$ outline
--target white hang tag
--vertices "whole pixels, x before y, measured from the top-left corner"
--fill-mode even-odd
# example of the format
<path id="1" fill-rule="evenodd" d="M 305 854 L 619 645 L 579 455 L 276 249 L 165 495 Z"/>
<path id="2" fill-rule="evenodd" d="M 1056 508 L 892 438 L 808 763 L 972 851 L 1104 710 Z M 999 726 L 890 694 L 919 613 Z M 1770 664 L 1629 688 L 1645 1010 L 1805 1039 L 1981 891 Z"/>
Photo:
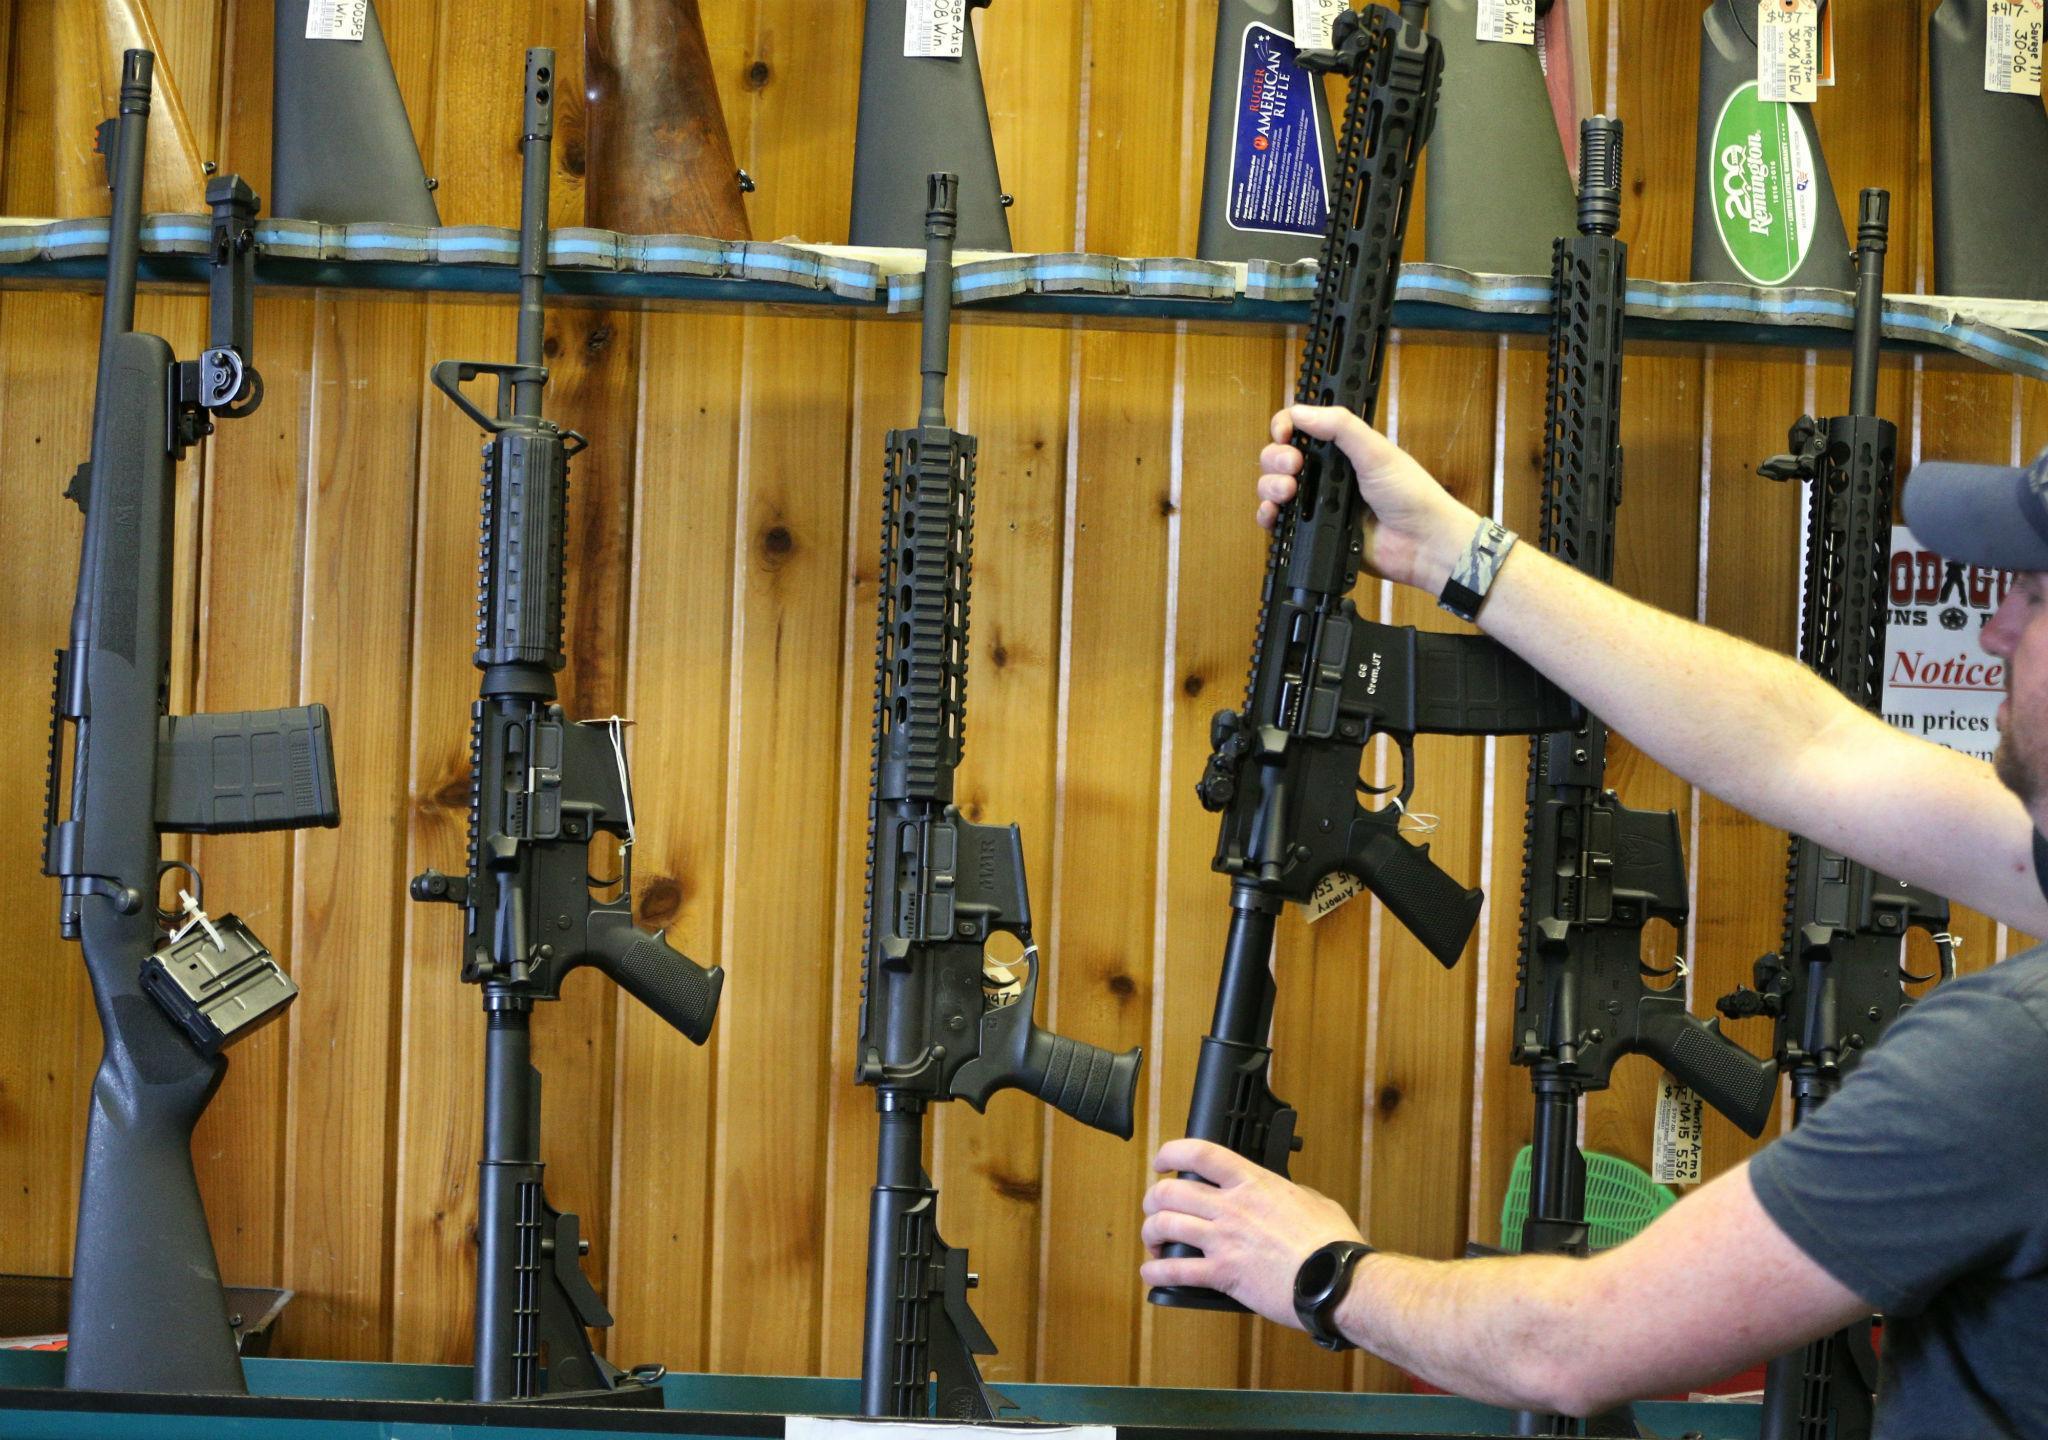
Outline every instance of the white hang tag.
<path id="1" fill-rule="evenodd" d="M 1984 83 L 1987 91 L 2038 96 L 2042 93 L 2042 50 L 2044 23 L 2044 0 L 1990 0 L 1984 66 Z"/>
<path id="2" fill-rule="evenodd" d="M 964 52 L 968 0 L 908 0 L 905 11 L 903 55 L 908 58 L 960 58 Z"/>
<path id="3" fill-rule="evenodd" d="M 369 0 L 311 0 L 307 13 L 307 21 L 304 39 L 360 41 L 365 38 Z"/>
<path id="4" fill-rule="evenodd" d="M 1812 103 L 1817 97 L 1819 61 L 1819 31 L 1818 0 L 1758 0 L 1759 99 L 1768 102 Z"/>
<path id="5" fill-rule="evenodd" d="M 1482 41 L 1504 42 L 1532 46 L 1536 44 L 1536 0 L 1479 0 L 1477 38 Z"/>
<path id="6" fill-rule="evenodd" d="M 1331 48 L 1333 27 L 1337 14 L 1348 8 L 1347 0 L 1293 0 L 1294 38 L 1297 50 Z"/>
<path id="7" fill-rule="evenodd" d="M 1305 908 L 1307 923 L 1319 921 L 1364 891 L 1363 883 L 1347 872 L 1335 871 L 1326 876 L 1318 883 Z"/>
<path id="8" fill-rule="evenodd" d="M 1702 1175 L 1704 1103 L 1697 1094 L 1677 1081 L 1668 1072 L 1660 1074 L 1653 1134 L 1651 1176 L 1656 1183 L 1690 1185 L 1701 1183 Z"/>

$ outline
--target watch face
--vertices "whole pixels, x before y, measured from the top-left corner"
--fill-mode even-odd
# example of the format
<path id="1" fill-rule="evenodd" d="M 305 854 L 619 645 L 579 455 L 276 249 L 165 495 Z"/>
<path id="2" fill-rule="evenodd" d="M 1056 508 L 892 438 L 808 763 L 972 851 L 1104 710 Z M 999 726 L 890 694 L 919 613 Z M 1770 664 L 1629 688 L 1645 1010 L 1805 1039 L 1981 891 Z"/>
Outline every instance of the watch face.
<path id="1" fill-rule="evenodd" d="M 1328 1293 L 1338 1273 L 1341 1257 L 1332 1247 L 1325 1247 L 1313 1253 L 1303 1264 L 1297 1275 L 1297 1295 L 1303 1301 L 1311 1304 Z"/>

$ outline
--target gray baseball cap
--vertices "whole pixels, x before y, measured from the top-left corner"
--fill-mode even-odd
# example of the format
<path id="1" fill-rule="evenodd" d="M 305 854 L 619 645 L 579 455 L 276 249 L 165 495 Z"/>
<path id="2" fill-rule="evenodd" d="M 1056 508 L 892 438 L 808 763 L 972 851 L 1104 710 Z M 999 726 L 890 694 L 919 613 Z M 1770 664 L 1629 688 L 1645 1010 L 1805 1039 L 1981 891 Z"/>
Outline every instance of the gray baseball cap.
<path id="1" fill-rule="evenodd" d="M 1916 539 L 1951 559 L 2015 571 L 2048 573 L 2048 450 L 2027 467 L 1923 461 L 1912 469 L 1902 502 L 1906 520 Z"/>

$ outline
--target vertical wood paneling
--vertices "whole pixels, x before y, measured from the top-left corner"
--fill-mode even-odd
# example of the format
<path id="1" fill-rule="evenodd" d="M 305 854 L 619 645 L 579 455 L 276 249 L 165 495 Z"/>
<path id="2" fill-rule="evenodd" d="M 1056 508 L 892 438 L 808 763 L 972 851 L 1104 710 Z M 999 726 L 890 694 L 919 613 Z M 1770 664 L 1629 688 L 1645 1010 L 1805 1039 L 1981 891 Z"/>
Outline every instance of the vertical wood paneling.
<path id="1" fill-rule="evenodd" d="M 702 1053 L 598 979 L 535 1016 L 551 1196 L 582 1215 L 618 1325 L 614 1359 L 727 1370 L 851 1372 L 857 1365 L 873 1109 L 849 1078 L 858 975 L 878 439 L 914 412 L 914 324 L 732 314 L 645 314 L 553 307 L 548 413 L 592 437 L 572 486 L 569 711 L 636 717 L 639 919 L 730 976 L 717 1036 Z M 458 920 L 403 899 L 409 874 L 463 858 L 479 436 L 423 383 L 430 360 L 512 356 L 512 310 L 499 302 L 265 295 L 255 348 L 269 398 L 183 467 L 174 705 L 221 709 L 319 699 L 333 708 L 345 827 L 200 845 L 212 905 L 249 916 L 303 986 L 290 1020 L 239 1048 L 196 1151 L 229 1277 L 297 1287 L 282 1343 L 297 1354 L 460 1361 L 467 1356 L 481 1053 L 477 991 L 458 982 Z M 972 818 L 1020 823 L 1037 904 L 1046 1021 L 1078 1039 L 1148 1049 L 1140 1137 L 1125 1146 L 1012 1096 L 983 1116 L 942 1106 L 931 1131 L 944 1231 L 987 1279 L 974 1301 L 1000 1346 L 990 1379 L 1313 1386 L 1403 1383 L 1387 1366 L 1329 1359 L 1269 1325 L 1142 1304 L 1136 1212 L 1152 1147 L 1181 1132 L 1196 1046 L 1212 1004 L 1228 886 L 1208 870 L 1216 823 L 1192 799 L 1213 708 L 1236 703 L 1260 570 L 1248 490 L 1266 415 L 1286 395 L 1299 337 L 973 323 L 955 336 L 956 423 L 982 437 L 970 739 L 959 801 Z M 1525 746 L 1427 737 L 1418 744 L 1417 806 L 1441 817 L 1434 858 L 1490 892 L 1482 941 L 1448 974 L 1368 904 L 1280 931 L 1274 1085 L 1303 1115 L 1295 1175 L 1358 1207 L 1375 1242 L 1434 1255 L 1492 1236 L 1508 1165 L 1527 1134 L 1527 1074 L 1507 1063 Z M 1049 1 L 980 16 L 991 112 L 1018 246 L 1170 255 L 1192 249 L 1213 14 L 1205 0 Z M 1800 409 L 1840 406 L 1845 354 L 1635 346 L 1627 359 L 1619 586 L 1782 650 L 1792 648 L 1801 496 L 1753 476 Z M 383 0 L 380 13 L 448 224 L 517 219 L 517 90 L 524 46 L 552 42 L 562 69 L 554 220 L 580 212 L 579 6 L 572 0 Z M 97 296 L 0 294 L 0 442 L 22 461 L 0 478 L 17 557 L 0 630 L 15 637 L 3 732 L 41 753 L 48 665 L 71 601 L 79 523 L 59 492 L 86 448 Z M 0 1267 L 67 1269 L 86 1088 L 100 1048 L 78 955 L 51 928 L 34 786 L 0 797 L 0 896 L 33 921 L 14 1024 L 0 1025 L 0 1193 L 21 1198 Z M 704 16 L 758 235 L 843 235 L 859 49 L 859 7 L 705 0 Z M 1381 417 L 1463 497 L 1533 534 L 1541 345 L 1403 336 Z M 1686 273 L 1700 0 L 1635 0 L 1592 10 L 1593 76 L 1628 125 L 1623 231 L 1639 278 Z M 1843 82 L 1816 107 L 1845 214 L 1866 183 L 1893 189 L 1892 290 L 1909 290 L 1927 266 L 1922 56 L 1927 1 L 1839 20 Z M 246 0 L 159 0 L 153 14 L 202 152 L 268 189 L 270 10 Z M 1701 1014 L 1776 940 L 1783 837 L 1700 798 L 1691 988 Z M 2043 390 L 1947 361 L 1887 360 L 1881 399 L 1911 454 L 1994 461 L 2048 443 Z M 53 214 L 56 88 L 50 0 L 16 0 L 0 29 L 8 214 Z M 1643 1159 L 1653 1067 L 1634 1060 L 1587 1107 L 1587 1146 Z M 1616 738 L 1609 773 L 1625 804 L 1692 812 L 1688 788 Z M 145 296 L 138 319 L 189 354 L 203 333 L 199 300 Z M 2032 942 L 1960 914 L 1966 968 Z M 1710 1121 L 1710 1170 L 1754 1148 Z M 1445 624 L 1424 597 L 1400 594 L 1394 619 Z"/>

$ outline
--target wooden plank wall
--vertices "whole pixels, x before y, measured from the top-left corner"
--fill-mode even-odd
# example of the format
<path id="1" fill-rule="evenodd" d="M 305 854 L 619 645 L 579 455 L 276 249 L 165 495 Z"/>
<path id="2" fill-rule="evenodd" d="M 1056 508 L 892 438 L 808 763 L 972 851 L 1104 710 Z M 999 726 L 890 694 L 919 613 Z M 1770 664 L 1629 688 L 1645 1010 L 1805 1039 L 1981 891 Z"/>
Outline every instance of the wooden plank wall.
<path id="1" fill-rule="evenodd" d="M 595 979 L 536 1020 L 552 1198 L 583 1215 L 619 1361 L 750 1372 L 854 1373 L 873 1139 L 870 1099 L 849 1083 L 860 930 L 877 462 L 881 433 L 914 410 L 912 326 L 716 311 L 552 311 L 550 412 L 594 440 L 574 472 L 571 710 L 636 716 L 641 919 L 731 975 L 715 1041 L 700 1052 Z M 198 1138 L 199 1161 L 227 1276 L 295 1287 L 281 1348 L 297 1355 L 455 1361 L 466 1355 L 481 1027 L 476 995 L 457 983 L 453 914 L 404 900 L 409 874 L 458 861 L 463 839 L 477 437 L 424 383 L 436 358 L 510 358 L 509 306 L 336 294 L 265 296 L 257 312 L 264 409 L 222 431 L 184 472 L 176 701 L 221 709 L 321 699 L 334 709 L 346 820 L 341 831 L 204 843 L 209 902 L 257 923 L 303 986 L 290 1019 L 243 1046 Z M 966 813 L 1023 826 L 1038 914 L 1047 1023 L 1104 1045 L 1148 1048 L 1139 1140 L 1122 1146 L 1013 1095 L 982 1116 L 948 1106 L 931 1127 L 947 1237 L 974 1251 L 978 1308 L 1001 1347 L 990 1380 L 1393 1387 L 1397 1373 L 1238 1319 L 1147 1308 L 1136 1281 L 1138 1208 L 1152 1147 L 1178 1133 L 1225 927 L 1224 885 L 1207 871 L 1214 824 L 1192 801 L 1211 710 L 1238 697 L 1262 549 L 1248 521 L 1255 450 L 1293 371 L 1295 338 L 1270 331 L 1110 330 L 1049 321 L 958 327 L 954 407 L 982 444 Z M 1524 744 L 1425 741 L 1417 797 L 1441 819 L 1436 855 L 1495 897 L 1463 963 L 1446 974 L 1367 903 L 1281 931 L 1275 1086 L 1303 1112 L 1297 1175 L 1356 1206 L 1375 1241 L 1437 1256 L 1489 1239 L 1528 1112 L 1524 1075 L 1507 1063 Z M 1020 247 L 1182 255 L 1193 250 L 1214 14 L 1203 0 L 1009 0 L 982 16 L 989 97 Z M 1802 407 L 1838 404 L 1847 376 L 1835 355 L 1641 346 L 1628 361 L 1621 585 L 1782 650 L 1793 642 L 1798 497 L 1751 474 Z M 49 655 L 68 617 L 78 520 L 58 494 L 85 449 L 97 299 L 73 292 L 0 293 L 0 494 L 14 568 L 0 595 L 0 729 L 15 754 L 41 754 Z M 39 859 L 38 776 L 0 790 L 0 900 L 24 941 L 0 1035 L 0 1190 L 17 1197 L 0 1270 L 67 1270 L 85 1094 L 99 1049 L 81 966 L 55 935 Z M 581 218 L 580 4 L 575 0 L 384 0 L 379 9 L 447 224 L 512 223 L 517 205 L 516 99 L 524 45 L 554 44 L 563 74 L 554 220 Z M 857 85 L 858 6 L 703 0 L 755 235 L 842 236 Z M 1534 342 L 1403 335 L 1382 420 L 1460 493 L 1533 533 L 1543 372 Z M 1637 275 L 1682 279 L 1687 262 L 1698 0 L 1594 4 L 1599 95 L 1629 125 L 1625 222 Z M 1928 0 L 1872 0 L 1841 17 L 1842 85 L 1816 107 L 1846 211 L 1861 184 L 1893 189 L 1892 289 L 1927 288 L 1927 134 L 1917 81 Z M 1775 941 L 1781 841 L 1618 744 L 1611 774 L 1630 804 L 1675 807 L 1693 834 L 1692 996 L 1702 1013 Z M 156 0 L 163 47 L 204 148 L 268 188 L 270 6 L 250 0 Z M 1914 458 L 2019 459 L 2048 441 L 2040 387 L 1933 359 L 1889 365 L 1883 395 Z M 12 0 L 0 25 L 7 214 L 53 210 L 53 0 Z M 1587 1107 L 1588 1144 L 1645 1161 L 1654 1077 L 1638 1062 Z M 196 297 L 147 297 L 140 317 L 189 353 L 204 323 Z M 1970 968 L 2031 942 L 1959 915 Z M 1452 624 L 1420 597 L 1365 594 L 1365 605 L 1423 626 Z M 1754 1148 L 1716 1122 L 1712 1170 Z"/>

